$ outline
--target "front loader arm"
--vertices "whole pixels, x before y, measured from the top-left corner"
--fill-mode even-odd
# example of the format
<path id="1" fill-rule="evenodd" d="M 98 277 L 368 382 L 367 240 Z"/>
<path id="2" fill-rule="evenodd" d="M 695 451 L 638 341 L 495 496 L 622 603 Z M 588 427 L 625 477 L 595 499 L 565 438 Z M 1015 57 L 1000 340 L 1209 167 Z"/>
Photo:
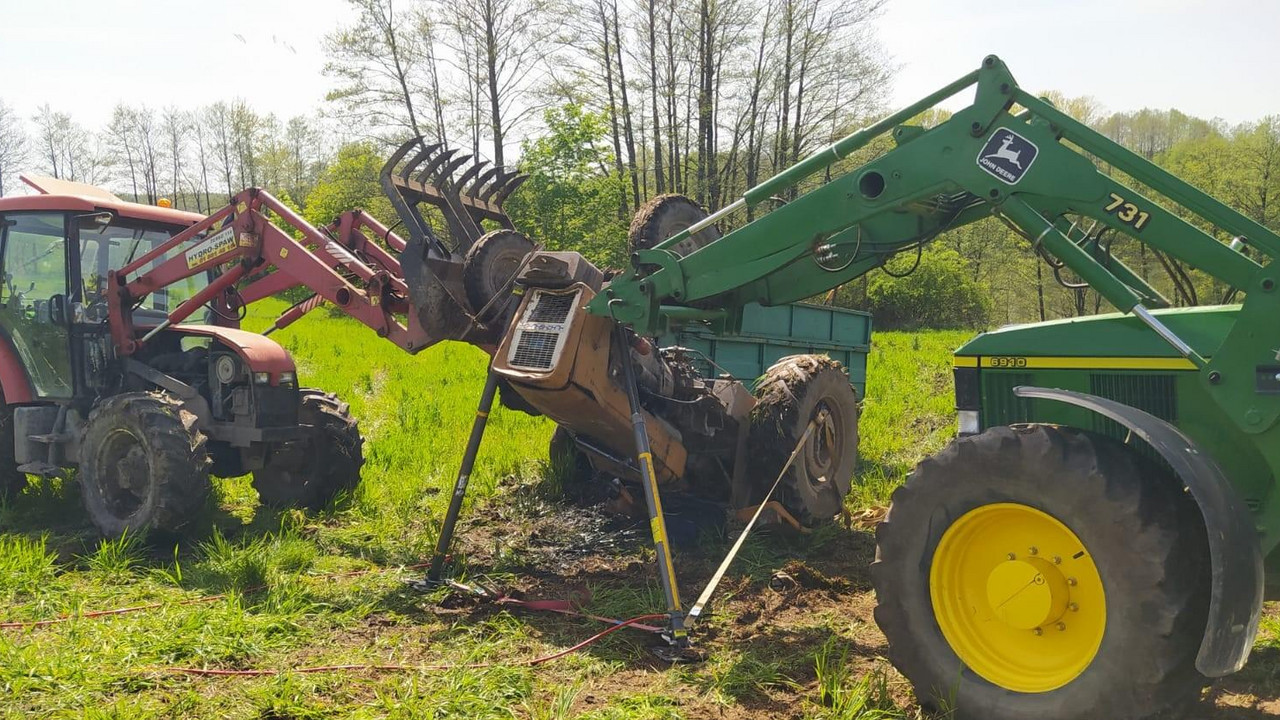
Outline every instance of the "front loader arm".
<path id="1" fill-rule="evenodd" d="M 405 243 L 384 226 L 360 211 L 346 212 L 322 233 L 264 190 L 248 189 L 234 196 L 228 205 L 129 264 L 108 274 L 108 317 L 114 343 L 120 355 L 131 355 L 162 330 L 186 319 L 203 306 L 240 293 L 239 302 L 248 303 L 286 289 L 301 286 L 313 292 L 312 300 L 291 308 L 275 325 L 279 329 L 325 300 L 408 352 L 418 352 L 432 342 L 409 308 L 407 288 L 397 259 L 365 235 L 366 230 L 383 238 L 393 249 L 404 250 Z M 220 267 L 222 271 L 208 286 L 169 312 L 165 320 L 139 337 L 133 323 L 132 308 L 149 293 Z M 268 212 L 302 238 L 296 239 L 268 219 Z M 237 286 L 254 274 L 260 276 L 238 291 Z"/>
<path id="2" fill-rule="evenodd" d="M 590 311 L 632 325 L 641 333 L 660 333 L 669 320 L 725 319 L 729 328 L 743 303 L 783 304 L 825 292 L 883 265 L 897 253 L 912 252 L 947 230 L 997 215 L 1030 240 L 1035 248 L 1068 267 L 1120 310 L 1135 313 L 1169 340 L 1168 333 L 1146 310 L 1169 304 L 1161 295 L 1097 245 L 1097 230 L 1107 228 L 1130 236 L 1238 288 L 1248 287 L 1262 266 L 1101 171 L 1084 152 L 1100 158 L 1225 231 L 1241 236 L 1273 258 L 1280 252 L 1280 237 L 1020 89 L 1002 61 L 989 55 L 982 67 L 912 106 L 843 139 L 744 194 L 741 200 L 709 218 L 706 225 L 738 208 L 756 206 L 888 133 L 896 144 L 895 148 L 682 258 L 667 250 L 701 228 L 695 227 L 633 257 L 632 266 L 591 303 Z M 966 88 L 976 85 L 974 103 L 928 131 L 901 124 Z M 1179 352 L 1204 365 L 1185 344 L 1175 344 Z M 1090 220 L 1088 226 L 1067 216 Z"/>

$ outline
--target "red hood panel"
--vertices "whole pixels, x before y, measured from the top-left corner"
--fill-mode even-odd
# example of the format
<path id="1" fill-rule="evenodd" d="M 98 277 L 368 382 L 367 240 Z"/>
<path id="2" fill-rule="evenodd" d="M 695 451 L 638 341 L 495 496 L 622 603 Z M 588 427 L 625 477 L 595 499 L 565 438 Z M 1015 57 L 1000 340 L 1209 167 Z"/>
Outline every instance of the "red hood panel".
<path id="1" fill-rule="evenodd" d="M 282 346 L 262 335 L 247 331 L 210 325 L 192 325 L 173 326 L 168 331 L 189 335 L 213 338 L 236 351 L 245 361 L 253 371 L 272 373 L 272 383 L 276 383 L 276 376 L 283 372 L 295 372 L 296 368 L 291 356 Z"/>

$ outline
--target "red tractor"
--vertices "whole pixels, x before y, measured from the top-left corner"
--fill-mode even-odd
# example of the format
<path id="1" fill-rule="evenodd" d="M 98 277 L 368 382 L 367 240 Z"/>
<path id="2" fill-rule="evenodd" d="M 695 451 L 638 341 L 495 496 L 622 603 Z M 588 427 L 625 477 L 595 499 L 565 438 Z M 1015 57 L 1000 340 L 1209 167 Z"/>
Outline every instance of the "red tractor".
<path id="1" fill-rule="evenodd" d="M 249 473 L 264 503 L 317 508 L 357 484 L 363 460 L 361 435 L 347 405 L 330 393 L 300 387 L 294 362 L 286 350 L 267 336 L 238 328 L 246 304 L 298 286 L 312 293 L 276 320 L 274 331 L 328 301 L 411 353 L 444 338 L 466 335 L 483 346 L 484 329 L 466 309 L 463 264 L 484 219 L 508 225 L 499 204 L 522 178 L 501 169 L 483 174 L 483 187 L 495 190 L 482 198 L 442 192 L 409 178 L 394 177 L 396 209 L 421 219 L 418 203 L 438 204 L 452 223 L 454 204 L 470 224 L 449 235 L 454 247 L 439 242 L 412 254 L 411 267 L 402 269 L 398 257 L 407 241 L 361 211 L 347 212 L 326 227 L 317 230 L 262 190 L 245 190 L 211 216 L 128 202 L 93 186 L 45 178 L 23 178 L 40 194 L 0 199 L 0 392 L 0 495 L 11 495 L 27 484 L 27 474 L 55 476 L 75 467 L 87 513 L 102 534 L 179 528 L 205 503 L 212 476 L 233 477 Z M 509 268 L 533 247 L 522 235 L 487 244 L 486 267 Z M 418 280 L 411 294 L 404 273 Z M 483 286 L 490 278 L 471 278 L 472 286 Z"/>

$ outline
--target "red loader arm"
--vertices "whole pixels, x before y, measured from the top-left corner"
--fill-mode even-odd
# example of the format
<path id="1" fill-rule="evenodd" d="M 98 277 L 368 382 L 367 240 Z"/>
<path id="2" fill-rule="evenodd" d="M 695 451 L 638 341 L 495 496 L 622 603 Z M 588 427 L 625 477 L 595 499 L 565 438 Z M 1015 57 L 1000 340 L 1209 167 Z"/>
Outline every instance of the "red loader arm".
<path id="1" fill-rule="evenodd" d="M 185 319 L 212 300 L 230 309 L 300 285 L 314 294 L 279 317 L 272 329 L 282 328 L 326 300 L 412 354 L 443 338 L 428 336 L 409 306 L 409 294 L 398 259 L 368 236 L 370 232 L 396 251 L 405 250 L 405 241 L 362 211 L 347 211 L 322 232 L 264 190 L 251 187 L 232 197 L 228 205 L 123 267 L 108 274 L 108 317 L 113 342 L 120 355 L 133 355 L 156 334 Z M 159 289 L 221 267 L 224 271 L 203 289 L 174 308 L 160 325 L 148 329 L 140 338 L 131 313 L 141 299 Z M 297 240 L 275 224 L 279 222 L 302 236 Z M 255 274 L 260 276 L 237 292 L 237 285 Z M 160 264 L 136 276 L 139 270 L 168 255 Z M 276 223 L 266 217 L 265 211 L 277 218 Z"/>

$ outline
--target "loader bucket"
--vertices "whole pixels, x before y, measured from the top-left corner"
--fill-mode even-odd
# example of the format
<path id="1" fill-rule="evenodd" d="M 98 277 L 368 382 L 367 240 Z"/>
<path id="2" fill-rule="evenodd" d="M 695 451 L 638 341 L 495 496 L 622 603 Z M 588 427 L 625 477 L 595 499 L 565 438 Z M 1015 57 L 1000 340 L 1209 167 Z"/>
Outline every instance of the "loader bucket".
<path id="1" fill-rule="evenodd" d="M 484 169 L 490 162 L 463 155 L 441 143 L 428 143 L 420 136 L 402 143 L 388 159 L 380 172 L 381 186 L 397 214 L 407 237 L 401 263 L 411 302 L 421 325 L 432 338 L 462 338 L 473 322 L 462 283 L 462 269 L 467 251 L 490 227 L 515 228 L 501 205 L 528 176 L 499 166 Z"/>

